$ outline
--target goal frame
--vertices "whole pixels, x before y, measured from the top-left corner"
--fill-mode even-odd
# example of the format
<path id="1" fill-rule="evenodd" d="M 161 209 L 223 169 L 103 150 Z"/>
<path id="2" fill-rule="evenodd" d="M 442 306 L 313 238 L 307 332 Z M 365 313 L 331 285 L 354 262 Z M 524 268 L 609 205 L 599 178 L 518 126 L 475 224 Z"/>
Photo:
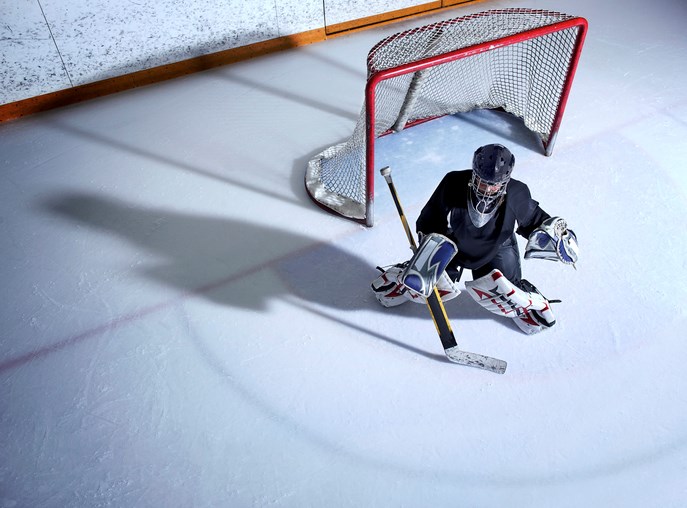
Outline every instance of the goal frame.
<path id="1" fill-rule="evenodd" d="M 544 155 L 548 156 L 552 154 L 554 146 L 571 89 L 588 26 L 586 18 L 572 17 L 568 19 L 462 48 L 442 54 L 421 59 L 386 69 L 370 72 L 367 79 L 365 90 L 365 182 L 366 189 L 365 217 L 361 219 L 351 218 L 369 227 L 374 226 L 375 150 L 376 138 L 395 131 L 391 129 L 381 134 L 376 134 L 376 124 L 375 102 L 377 86 L 383 81 L 407 74 L 414 73 L 433 67 L 496 50 L 504 47 L 573 28 L 579 28 L 570 59 L 548 139 L 542 141 Z M 495 13 L 507 12 L 512 9 L 496 9 L 449 20 L 459 22 L 464 19 L 491 15 Z M 408 122 L 398 130 L 438 118 L 432 117 Z M 368 69 L 375 49 L 389 39 L 384 39 L 371 49 L 367 57 Z M 532 8 L 531 12 L 544 12 Z M 477 105 L 474 109 L 480 109 Z"/>

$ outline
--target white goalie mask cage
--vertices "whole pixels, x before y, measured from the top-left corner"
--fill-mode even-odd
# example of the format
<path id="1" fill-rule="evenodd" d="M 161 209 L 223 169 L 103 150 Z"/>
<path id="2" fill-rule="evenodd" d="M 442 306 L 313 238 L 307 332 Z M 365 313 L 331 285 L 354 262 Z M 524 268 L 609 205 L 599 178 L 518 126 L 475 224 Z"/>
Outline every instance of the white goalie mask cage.
<path id="1" fill-rule="evenodd" d="M 470 217 L 473 224 L 479 228 L 483 226 L 494 216 L 505 196 L 506 192 L 507 182 L 504 183 L 490 182 L 481 178 L 474 173 L 468 188 L 469 197 L 468 200 L 468 208 Z"/>

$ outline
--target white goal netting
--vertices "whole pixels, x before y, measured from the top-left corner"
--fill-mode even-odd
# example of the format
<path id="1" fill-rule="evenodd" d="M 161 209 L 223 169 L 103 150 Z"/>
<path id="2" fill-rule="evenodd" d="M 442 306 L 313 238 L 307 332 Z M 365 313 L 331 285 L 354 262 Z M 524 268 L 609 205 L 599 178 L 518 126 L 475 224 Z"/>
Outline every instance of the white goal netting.
<path id="1" fill-rule="evenodd" d="M 488 11 L 436 23 L 395 34 L 381 41 L 370 50 L 367 61 L 368 77 L 364 107 L 352 135 L 347 141 L 328 148 L 310 160 L 306 172 L 306 188 L 315 201 L 341 215 L 373 225 L 372 208 L 374 176 L 374 143 L 376 138 L 389 132 L 399 131 L 409 125 L 436 117 L 479 109 L 501 109 L 523 119 L 525 126 L 539 136 L 547 155 L 551 152 L 586 30 L 586 20 L 557 12 L 527 9 L 503 9 Z"/>

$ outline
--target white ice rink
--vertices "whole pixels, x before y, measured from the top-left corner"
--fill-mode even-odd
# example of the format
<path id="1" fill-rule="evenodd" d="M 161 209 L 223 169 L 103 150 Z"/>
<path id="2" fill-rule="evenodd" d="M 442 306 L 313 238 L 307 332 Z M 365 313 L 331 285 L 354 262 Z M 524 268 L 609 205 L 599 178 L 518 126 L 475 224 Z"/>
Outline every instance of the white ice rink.
<path id="1" fill-rule="evenodd" d="M 85 507 L 431 507 L 687 507 L 687 277 L 685 220 L 687 210 L 687 4 L 681 0 L 608 2 L 533 0 L 526 4 L 493 0 L 350 35 L 0 125 L 0 508 Z M 461 347 L 509 361 L 503 376 L 447 362 L 426 308 L 410 303 L 390 311 L 378 305 L 369 289 L 377 265 L 403 261 L 411 252 L 382 178 L 377 180 L 374 229 L 327 214 L 309 199 L 302 183 L 308 158 L 351 134 L 362 105 L 367 51 L 381 38 L 407 28 L 491 8 L 520 6 L 551 9 L 588 18 L 589 32 L 553 156 L 544 157 L 533 136 L 516 120 L 490 111 L 444 118 L 383 139 L 376 156 L 380 167 L 390 163 L 406 213 L 412 222 L 445 171 L 468 168 L 475 147 L 499 141 L 516 153 L 515 177 L 526 182 L 546 212 L 566 217 L 581 242 L 579 269 L 539 260 L 523 261 L 524 275 L 548 296 L 560 298 L 555 328 L 528 338 L 509 322 L 485 312 L 464 294 L 446 306 Z"/>

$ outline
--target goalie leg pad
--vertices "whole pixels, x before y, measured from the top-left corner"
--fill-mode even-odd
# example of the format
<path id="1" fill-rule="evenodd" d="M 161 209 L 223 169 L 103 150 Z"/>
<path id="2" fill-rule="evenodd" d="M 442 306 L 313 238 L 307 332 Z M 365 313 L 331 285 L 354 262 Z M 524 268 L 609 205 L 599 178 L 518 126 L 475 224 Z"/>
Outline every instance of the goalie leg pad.
<path id="1" fill-rule="evenodd" d="M 409 299 L 406 294 L 408 291 L 406 287 L 400 283 L 400 278 L 404 265 L 398 264 L 385 269 L 379 268 L 383 272 L 371 283 L 371 287 L 377 300 L 385 307 L 392 307 L 400 305 L 404 303 Z"/>
<path id="2" fill-rule="evenodd" d="M 543 330 L 550 328 L 555 324 L 555 318 L 549 306 L 545 309 L 540 311 L 534 310 L 525 310 L 523 314 L 513 318 L 514 323 L 526 334 L 530 335 L 538 333 Z"/>
<path id="3" fill-rule="evenodd" d="M 409 300 L 421 304 L 426 304 L 426 298 L 420 294 L 407 288 L 401 281 L 401 276 L 407 264 L 408 263 L 401 263 L 384 269 L 379 268 L 383 273 L 371 283 L 371 287 L 379 303 L 385 307 L 392 307 L 400 305 Z M 436 286 L 442 301 L 446 302 L 456 297 L 460 294 L 457 284 L 452 281 L 446 273 L 443 273 L 437 282 Z"/>
<path id="4" fill-rule="evenodd" d="M 443 302 L 449 301 L 457 297 L 461 292 L 456 282 L 453 281 L 446 272 L 443 272 L 436 285 L 436 287 Z"/>
<path id="5" fill-rule="evenodd" d="M 529 283 L 527 287 L 530 291 L 525 291 L 519 288 L 502 275 L 500 271 L 495 269 L 488 274 L 478 279 L 464 283 L 471 297 L 484 308 L 495 314 L 513 319 L 519 328 L 529 335 L 551 327 L 555 324 L 555 319 L 548 300 L 539 293 L 534 286 Z"/>

